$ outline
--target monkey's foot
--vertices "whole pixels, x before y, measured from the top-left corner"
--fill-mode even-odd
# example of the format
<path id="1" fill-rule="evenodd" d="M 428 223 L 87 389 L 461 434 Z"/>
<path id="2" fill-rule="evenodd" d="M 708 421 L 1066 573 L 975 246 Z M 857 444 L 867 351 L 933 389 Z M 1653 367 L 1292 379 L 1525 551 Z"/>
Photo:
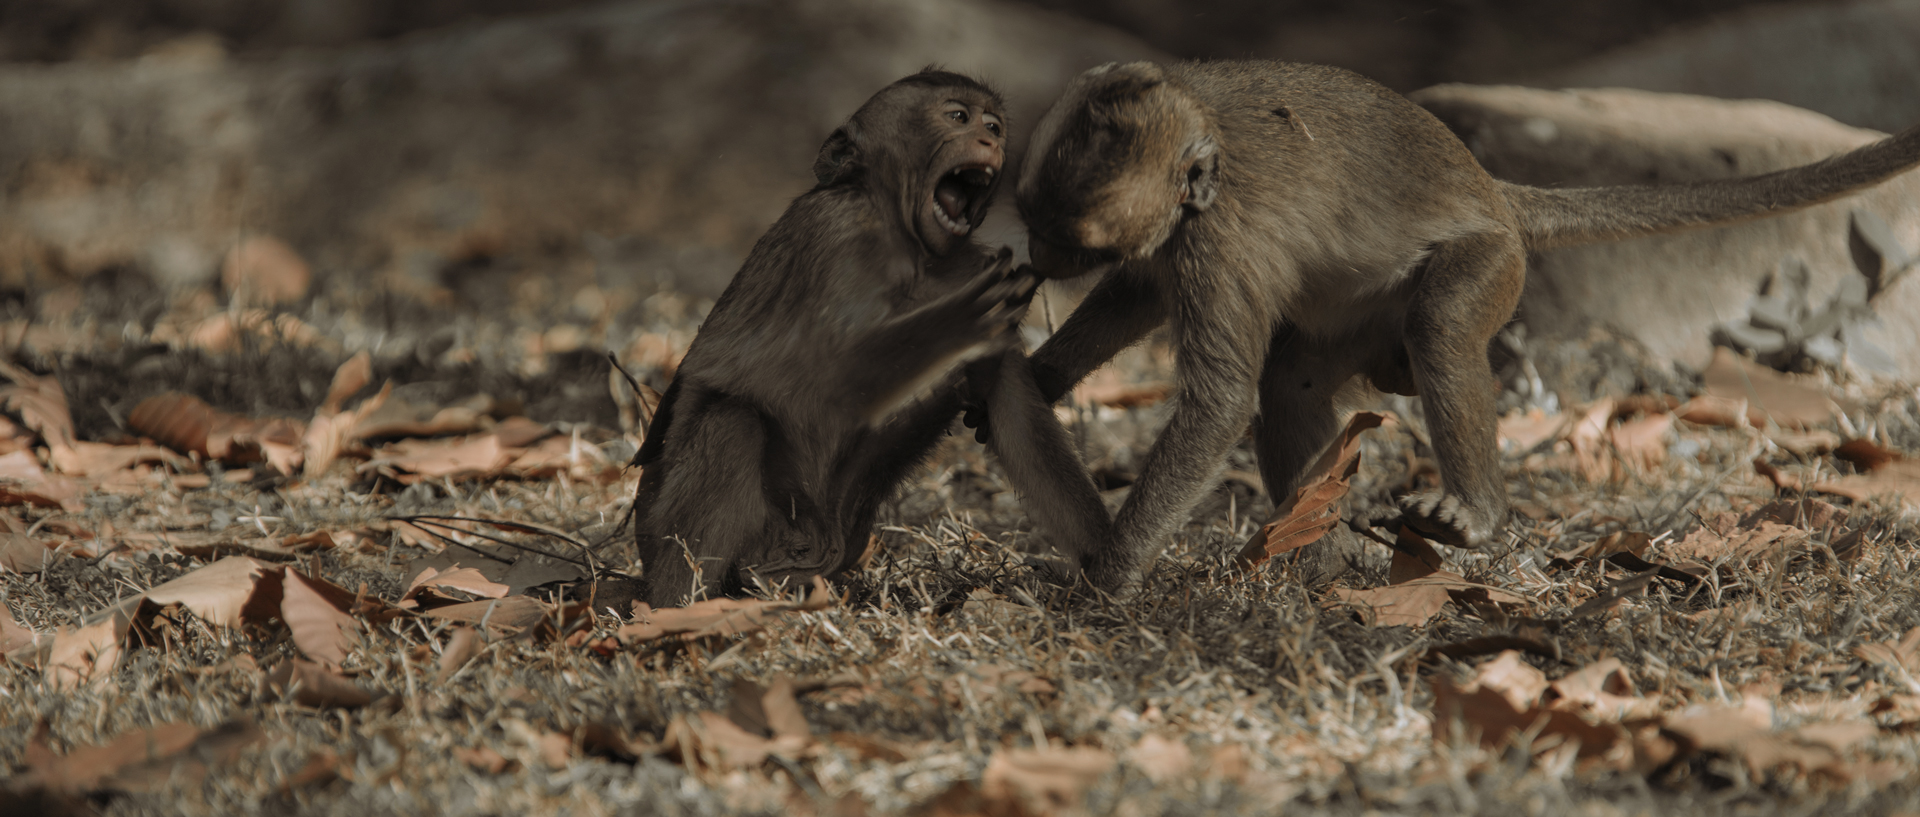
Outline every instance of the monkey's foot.
<path id="1" fill-rule="evenodd" d="M 1424 536 L 1447 545 L 1468 549 L 1477 549 L 1491 542 L 1497 527 L 1489 515 L 1474 508 L 1454 495 L 1438 491 L 1428 491 L 1408 495 L 1402 498 L 1400 504 L 1407 523 Z"/>
<path id="2" fill-rule="evenodd" d="M 1047 583 L 1068 588 L 1082 579 L 1082 571 L 1070 560 L 1053 554 L 1037 554 L 1029 553 L 1022 557 L 1023 564 L 1033 569 L 1036 577 Z"/>

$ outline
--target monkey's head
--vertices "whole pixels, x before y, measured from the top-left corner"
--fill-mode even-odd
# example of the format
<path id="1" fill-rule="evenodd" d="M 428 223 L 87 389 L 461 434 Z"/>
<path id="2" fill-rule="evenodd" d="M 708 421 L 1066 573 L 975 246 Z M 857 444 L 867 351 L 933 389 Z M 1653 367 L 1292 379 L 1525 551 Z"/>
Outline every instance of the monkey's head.
<path id="1" fill-rule="evenodd" d="M 900 226 L 932 255 L 945 255 L 964 245 L 988 212 L 1005 158 L 1006 127 L 1003 101 L 997 93 L 975 79 L 931 68 L 895 82 L 873 96 L 825 142 L 813 167 L 819 186 L 861 185 L 881 209 L 898 217 Z"/>
<path id="2" fill-rule="evenodd" d="M 1139 62 L 1098 66 L 1077 77 L 1037 125 L 1016 190 L 1018 210 L 1029 231 L 1029 246 L 1034 266 L 1046 277 L 1062 278 L 1103 271 L 1119 263 L 1150 257 L 1186 218 L 1209 209 L 1217 195 L 1218 140 L 1206 110 L 1153 63 Z"/>

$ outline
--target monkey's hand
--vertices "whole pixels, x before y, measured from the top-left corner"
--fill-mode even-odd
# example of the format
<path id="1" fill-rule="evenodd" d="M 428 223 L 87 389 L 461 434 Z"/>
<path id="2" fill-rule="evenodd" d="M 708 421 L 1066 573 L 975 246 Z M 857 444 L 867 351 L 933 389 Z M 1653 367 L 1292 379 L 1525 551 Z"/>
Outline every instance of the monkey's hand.
<path id="1" fill-rule="evenodd" d="M 975 429 L 976 441 L 985 445 L 991 438 L 988 408 L 999 380 L 1002 356 L 990 355 L 970 362 L 963 369 L 959 390 L 962 409 L 962 421 L 966 427 Z"/>

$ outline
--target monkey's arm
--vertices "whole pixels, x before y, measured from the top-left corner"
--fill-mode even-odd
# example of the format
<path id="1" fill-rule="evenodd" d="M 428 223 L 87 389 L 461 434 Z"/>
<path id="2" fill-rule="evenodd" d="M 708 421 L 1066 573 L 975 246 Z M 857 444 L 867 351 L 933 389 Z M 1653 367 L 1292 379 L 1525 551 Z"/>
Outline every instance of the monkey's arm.
<path id="1" fill-rule="evenodd" d="M 1032 355 L 1031 364 L 1040 395 L 1049 404 L 1057 402 L 1092 371 L 1144 337 L 1167 319 L 1166 305 L 1147 276 L 1135 271 L 1122 269 L 1108 274 L 1089 294 L 1061 327 Z"/>
<path id="2" fill-rule="evenodd" d="M 1004 251 L 990 267 L 960 289 L 906 313 L 880 323 L 854 341 L 841 375 L 840 391 L 857 402 L 861 415 L 873 423 L 899 409 L 906 400 L 946 375 L 955 364 L 1005 334 L 1021 318 L 1039 280 L 1026 270 L 1011 270 L 1009 256 Z"/>
<path id="3" fill-rule="evenodd" d="M 1096 554 L 1088 568 L 1089 579 L 1098 587 L 1120 590 L 1138 581 L 1190 515 L 1201 496 L 1211 490 L 1232 446 L 1246 433 L 1254 412 L 1255 383 L 1265 348 L 1264 323 L 1246 306 L 1247 300 L 1225 287 L 1206 287 L 1211 291 L 1181 293 L 1176 331 L 1178 386 L 1174 412 L 1140 467 L 1140 475 L 1115 521 L 1106 551 Z"/>

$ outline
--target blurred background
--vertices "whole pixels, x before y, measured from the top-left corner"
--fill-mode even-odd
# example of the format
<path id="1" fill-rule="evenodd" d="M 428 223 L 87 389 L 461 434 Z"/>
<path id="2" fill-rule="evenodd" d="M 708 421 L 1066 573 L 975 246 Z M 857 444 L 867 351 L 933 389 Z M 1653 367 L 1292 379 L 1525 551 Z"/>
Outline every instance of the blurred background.
<path id="1" fill-rule="evenodd" d="M 1601 86 L 1776 101 L 1807 110 L 1763 109 L 1765 121 L 1816 123 L 1761 132 L 1737 117 L 1628 151 L 1608 151 L 1643 135 L 1633 127 L 1575 122 L 1581 112 L 1516 112 L 1482 99 L 1444 115 L 1492 169 L 1553 185 L 1577 162 L 1601 183 L 1749 172 L 1781 157 L 1818 157 L 1920 119 L 1920 0 L 1757 2 L 1753 0 L 805 0 L 408 0 L 0 0 L 0 340 L 17 359 L 94 364 L 162 350 L 215 356 L 263 339 L 321 349 L 327 358 L 371 348 L 383 366 L 493 366 L 556 415 L 610 418 L 601 358 L 611 348 L 658 385 L 752 242 L 810 182 L 809 163 L 823 137 L 875 89 L 930 62 L 987 78 L 1012 100 L 1015 143 L 1071 75 L 1107 60 L 1254 57 L 1339 64 L 1407 93 L 1440 83 Z M 1665 317 L 1684 326 L 1669 350 L 1650 334 L 1652 354 L 1683 362 L 1704 360 L 1707 325 L 1736 318 L 1789 251 L 1816 258 L 1808 296 L 1817 302 L 1848 270 L 1845 227 L 1821 222 L 1826 249 L 1771 246 L 1737 261 L 1694 314 Z M 1905 247 L 1920 245 L 1910 185 L 1879 210 Z M 1019 227 L 1002 208 L 982 237 L 1020 245 Z M 1611 256 L 1607 270 L 1646 271 L 1646 263 Z M 1640 121 L 1689 123 L 1688 115 L 1639 112 Z M 1682 144 L 1694 131 L 1726 144 Z M 1585 326 L 1562 308 L 1554 325 Z M 1694 266 L 1726 255 L 1716 244 Z"/>

